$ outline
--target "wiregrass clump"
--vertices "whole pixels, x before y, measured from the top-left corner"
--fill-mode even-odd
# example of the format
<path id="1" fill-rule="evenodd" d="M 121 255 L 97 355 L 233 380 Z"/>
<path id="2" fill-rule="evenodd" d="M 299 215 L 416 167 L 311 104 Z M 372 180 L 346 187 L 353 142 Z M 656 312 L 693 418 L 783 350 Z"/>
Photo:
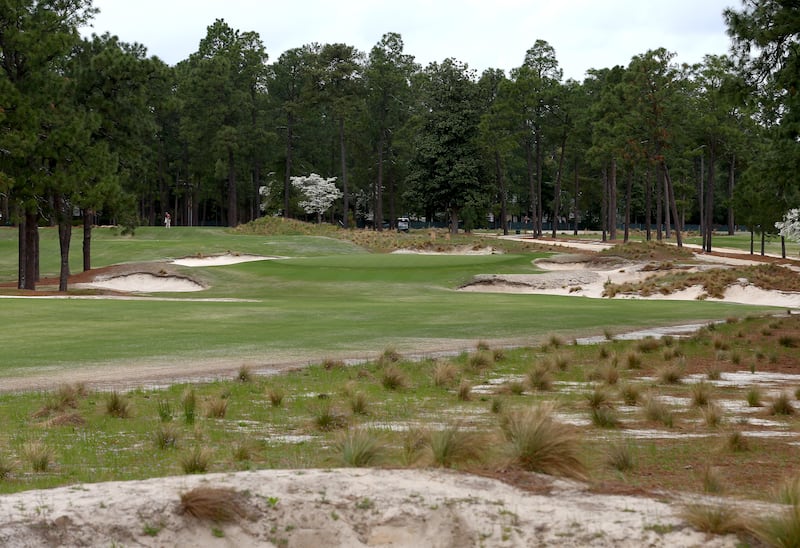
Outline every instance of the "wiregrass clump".
<path id="1" fill-rule="evenodd" d="M 158 449 L 163 450 L 178 447 L 179 431 L 172 423 L 159 425 L 153 433 L 153 438 L 154 444 Z"/>
<path id="2" fill-rule="evenodd" d="M 643 407 L 644 416 L 646 420 L 659 423 L 670 428 L 674 426 L 674 416 L 672 408 L 652 395 L 645 400 Z"/>
<path id="3" fill-rule="evenodd" d="M 472 401 L 472 392 L 473 386 L 471 382 L 467 379 L 462 379 L 457 389 L 457 396 L 459 401 Z"/>
<path id="4" fill-rule="evenodd" d="M 25 442 L 21 448 L 21 452 L 25 460 L 30 464 L 33 471 L 41 473 L 47 471 L 50 467 L 54 459 L 54 453 L 53 449 L 40 440 Z"/>
<path id="5" fill-rule="evenodd" d="M 197 519 L 211 521 L 217 523 L 232 522 L 246 515 L 246 509 L 243 495 L 230 488 L 218 488 L 205 486 L 195 488 L 180 495 L 179 513 L 191 515 Z"/>
<path id="6" fill-rule="evenodd" d="M 585 477 L 586 469 L 580 457 L 580 437 L 572 428 L 556 421 L 554 417 L 555 405 L 551 402 L 545 402 L 536 406 L 510 412 L 504 415 L 501 425 L 512 462 L 525 470 L 554 475 L 561 475 L 580 479 Z"/>
<path id="7" fill-rule="evenodd" d="M 368 428 L 358 427 L 343 432 L 337 437 L 334 447 L 344 465 L 355 467 L 366 467 L 378 464 L 385 454 L 386 447 L 379 432 Z"/>
<path id="8" fill-rule="evenodd" d="M 527 373 L 527 383 L 532 390 L 544 391 L 548 391 L 552 389 L 553 379 L 547 363 L 539 363 L 531 368 Z"/>
<path id="9" fill-rule="evenodd" d="M 281 407 L 282 404 L 285 398 L 285 391 L 281 386 L 272 386 L 268 387 L 266 393 L 272 407 Z"/>
<path id="10" fill-rule="evenodd" d="M 197 401 L 197 397 L 194 388 L 190 387 L 183 392 L 181 399 L 181 403 L 185 424 L 193 424 L 195 420 Z"/>
<path id="11" fill-rule="evenodd" d="M 105 411 L 109 416 L 117 418 L 129 418 L 132 413 L 132 405 L 126 396 L 116 391 L 112 391 L 105 399 Z"/>
<path id="12" fill-rule="evenodd" d="M 454 381 L 458 374 L 458 369 L 451 361 L 439 361 L 434 366 L 432 373 L 432 378 L 435 386 L 440 387 L 446 387 L 451 385 Z"/>
<path id="13" fill-rule="evenodd" d="M 205 408 L 205 416 L 208 418 L 224 418 L 227 412 L 229 400 L 221 397 L 215 397 L 207 402 Z"/>
<path id="14" fill-rule="evenodd" d="M 782 392 L 774 398 L 769 407 L 769 414 L 777 416 L 793 416 L 796 412 L 796 410 L 792 404 L 790 395 L 786 392 Z"/>
<path id="15" fill-rule="evenodd" d="M 459 424 L 450 424 L 441 429 L 430 432 L 427 439 L 427 447 L 431 463 L 436 466 L 447 468 L 480 460 L 482 456 L 482 450 L 483 444 L 480 436 L 474 432 L 466 430 Z"/>
<path id="16" fill-rule="evenodd" d="M 408 378 L 404 371 L 393 365 L 392 366 L 386 367 L 383 372 L 381 378 L 381 382 L 384 388 L 388 390 L 400 390 L 408 387 L 409 383 Z"/>
<path id="17" fill-rule="evenodd" d="M 681 518 L 685 521 L 694 529 L 708 534 L 719 535 L 744 535 L 749 534 L 749 527 L 746 519 L 741 516 L 738 510 L 733 505 L 715 504 L 691 504 L 684 507 L 680 513 Z"/>
<path id="18" fill-rule="evenodd" d="M 193 448 L 179 457 L 179 463 L 182 469 L 185 474 L 199 474 L 207 472 L 210 465 L 212 453 L 207 447 L 194 446 Z"/>
<path id="19" fill-rule="evenodd" d="M 623 443 L 619 442 L 609 446 L 606 453 L 606 464 L 611 468 L 620 472 L 630 471 L 636 467 L 636 456 L 633 448 L 630 443 Z"/>

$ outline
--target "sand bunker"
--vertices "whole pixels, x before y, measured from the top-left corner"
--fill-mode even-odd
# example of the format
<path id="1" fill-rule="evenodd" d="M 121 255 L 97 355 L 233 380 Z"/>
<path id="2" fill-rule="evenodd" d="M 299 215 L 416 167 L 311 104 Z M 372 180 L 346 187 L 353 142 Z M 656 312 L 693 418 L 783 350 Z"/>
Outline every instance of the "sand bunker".
<path id="1" fill-rule="evenodd" d="M 188 267 L 206 267 L 231 265 L 241 263 L 268 260 L 274 260 L 284 258 L 282 257 L 247 255 L 225 254 L 203 257 L 186 257 L 172 261 L 172 264 Z"/>
<path id="2" fill-rule="evenodd" d="M 193 292 L 205 290 L 204 286 L 188 278 L 168 275 L 156 275 L 148 273 L 135 273 L 131 274 L 96 279 L 88 283 L 73 284 L 74 288 L 95 289 L 101 289 L 124 292 Z"/>

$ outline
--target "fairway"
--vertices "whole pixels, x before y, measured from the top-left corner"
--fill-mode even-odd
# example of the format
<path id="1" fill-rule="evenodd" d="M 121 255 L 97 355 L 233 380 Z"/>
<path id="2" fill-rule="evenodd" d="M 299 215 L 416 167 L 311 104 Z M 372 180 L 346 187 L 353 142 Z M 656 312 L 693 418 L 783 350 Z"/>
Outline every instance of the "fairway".
<path id="1" fill-rule="evenodd" d="M 0 300 L 2 362 L 0 373 L 5 378 L 63 372 L 90 365 L 125 369 L 147 364 L 173 364 L 191 372 L 193 365 L 213 361 L 218 369 L 234 369 L 246 363 L 261 367 L 284 363 L 306 363 L 327 357 L 358 358 L 373 355 L 392 345 L 404 354 L 471 348 L 477 339 L 512 344 L 534 344 L 553 332 L 571 337 L 659 325 L 679 324 L 741 316 L 766 309 L 714 302 L 615 300 L 529 295 L 466 293 L 455 290 L 477 273 L 535 273 L 531 261 L 543 254 L 451 255 L 372 254 L 344 240 L 306 236 L 284 237 L 243 236 L 224 229 L 186 228 L 180 229 L 139 229 L 134 237 L 117 235 L 111 230 L 95 230 L 93 254 L 96 266 L 230 252 L 280 256 L 284 259 L 204 268 L 171 267 L 209 286 L 207 290 L 190 294 L 154 294 L 143 300 L 91 299 L 5 298 Z M 42 229 L 42 276 L 55 275 L 57 252 L 54 232 Z M 2 231 L 2 274 L 5 281 L 13 281 L 15 231 Z M 80 261 L 78 240 L 73 251 L 73 264 Z"/>

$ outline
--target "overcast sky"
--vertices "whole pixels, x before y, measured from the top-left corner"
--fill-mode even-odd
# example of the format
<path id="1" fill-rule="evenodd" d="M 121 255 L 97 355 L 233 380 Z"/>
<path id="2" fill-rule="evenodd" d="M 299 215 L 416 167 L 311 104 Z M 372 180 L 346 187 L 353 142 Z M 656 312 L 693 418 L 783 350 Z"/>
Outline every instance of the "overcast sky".
<path id="1" fill-rule="evenodd" d="M 479 72 L 490 67 L 508 70 L 521 65 L 526 51 L 539 39 L 544 39 L 554 48 L 565 78 L 583 79 L 587 69 L 627 65 L 633 56 L 661 46 L 677 54 L 676 62 L 699 63 L 705 54 L 727 54 L 730 42 L 722 14 L 726 7 L 741 8 L 739 0 L 345 0 L 94 0 L 94 5 L 101 10 L 84 34 L 111 32 L 127 42 L 137 42 L 147 47 L 149 53 L 172 65 L 186 58 L 195 51 L 208 26 L 220 17 L 235 29 L 260 33 L 272 63 L 286 50 L 312 42 L 325 43 L 344 42 L 368 53 L 387 31 L 401 34 L 407 52 L 423 65 L 450 57 L 466 63 Z"/>

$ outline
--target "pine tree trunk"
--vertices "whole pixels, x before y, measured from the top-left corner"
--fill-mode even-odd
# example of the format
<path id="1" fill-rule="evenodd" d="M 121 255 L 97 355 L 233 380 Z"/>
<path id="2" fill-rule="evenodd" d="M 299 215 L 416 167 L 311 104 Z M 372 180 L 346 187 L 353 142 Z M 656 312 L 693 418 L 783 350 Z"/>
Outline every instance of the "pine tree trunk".
<path id="1" fill-rule="evenodd" d="M 651 173 L 649 169 L 645 175 L 645 213 L 646 241 L 652 241 L 652 229 L 651 225 L 652 213 L 652 188 Z"/>
<path id="2" fill-rule="evenodd" d="M 626 244 L 629 240 L 631 206 L 633 174 L 632 168 L 627 175 L 626 181 L 625 214 L 624 237 L 624 241 Z"/>
<path id="3" fill-rule="evenodd" d="M 507 212 L 507 193 L 500 155 L 499 151 L 495 150 L 495 161 L 496 177 L 498 185 L 498 190 L 500 195 L 501 209 L 500 213 L 501 219 L 501 225 L 504 235 L 508 235 L 509 231 L 508 229 Z"/>
<path id="4" fill-rule="evenodd" d="M 378 173 L 375 191 L 374 228 L 381 233 L 383 230 L 383 172 L 385 140 L 385 130 L 382 129 L 378 145 Z"/>
<path id="5" fill-rule="evenodd" d="M 728 187 L 728 191 L 727 195 L 728 201 L 728 235 L 735 235 L 735 220 L 733 203 L 735 180 L 735 156 L 732 156 L 729 168 Z"/>
<path id="6" fill-rule="evenodd" d="M 672 216 L 675 221 L 675 226 L 676 242 L 678 247 L 683 247 L 682 236 L 682 227 L 677 212 L 677 206 L 674 195 L 674 190 L 670 175 L 666 164 L 664 160 L 662 160 L 662 167 L 664 175 L 666 188 L 665 188 L 667 200 L 669 204 L 669 209 L 667 210 L 672 212 Z M 669 220 L 666 225 L 669 226 Z"/>
<path id="7" fill-rule="evenodd" d="M 83 237 L 82 246 L 83 272 L 91 270 L 91 240 L 93 220 L 92 218 L 94 214 L 93 209 L 85 209 L 83 217 Z"/>
<path id="8" fill-rule="evenodd" d="M 25 259 L 24 289 L 35 290 L 38 279 L 38 262 L 37 258 L 38 250 L 38 216 L 36 212 L 26 211 L 25 216 Z"/>
<path id="9" fill-rule="evenodd" d="M 230 145 L 227 150 L 228 154 L 228 175 L 227 179 L 228 195 L 228 226 L 233 227 L 238 226 L 238 200 L 236 174 L 233 148 Z"/>
<path id="10" fill-rule="evenodd" d="M 603 189 L 601 203 L 601 214 L 602 236 L 602 240 L 603 242 L 607 241 L 608 210 L 608 178 L 606 169 L 604 166 L 602 173 L 602 187 Z"/>
<path id="11" fill-rule="evenodd" d="M 712 246 L 713 225 L 714 195 L 715 171 L 715 143 L 712 142 L 709 148 L 708 177 L 706 184 L 705 209 L 705 232 L 704 243 L 706 252 L 712 252 Z"/>
<path id="12" fill-rule="evenodd" d="M 345 126 L 344 117 L 340 117 L 339 122 L 340 159 L 343 190 L 343 224 L 344 228 L 349 228 L 349 197 L 347 180 L 346 159 L 345 134 Z"/>
<path id="13" fill-rule="evenodd" d="M 283 218 L 289 218 L 290 184 L 290 180 L 292 171 L 293 153 L 293 143 L 292 145 L 293 136 L 294 116 L 290 111 L 287 116 L 287 130 L 286 151 L 286 155 L 283 196 Z"/>
<path id="14" fill-rule="evenodd" d="M 609 198 L 608 211 L 609 233 L 610 239 L 614 242 L 617 238 L 617 225 L 616 221 L 617 207 L 617 166 L 616 159 L 612 157 L 611 164 L 609 182 Z"/>

